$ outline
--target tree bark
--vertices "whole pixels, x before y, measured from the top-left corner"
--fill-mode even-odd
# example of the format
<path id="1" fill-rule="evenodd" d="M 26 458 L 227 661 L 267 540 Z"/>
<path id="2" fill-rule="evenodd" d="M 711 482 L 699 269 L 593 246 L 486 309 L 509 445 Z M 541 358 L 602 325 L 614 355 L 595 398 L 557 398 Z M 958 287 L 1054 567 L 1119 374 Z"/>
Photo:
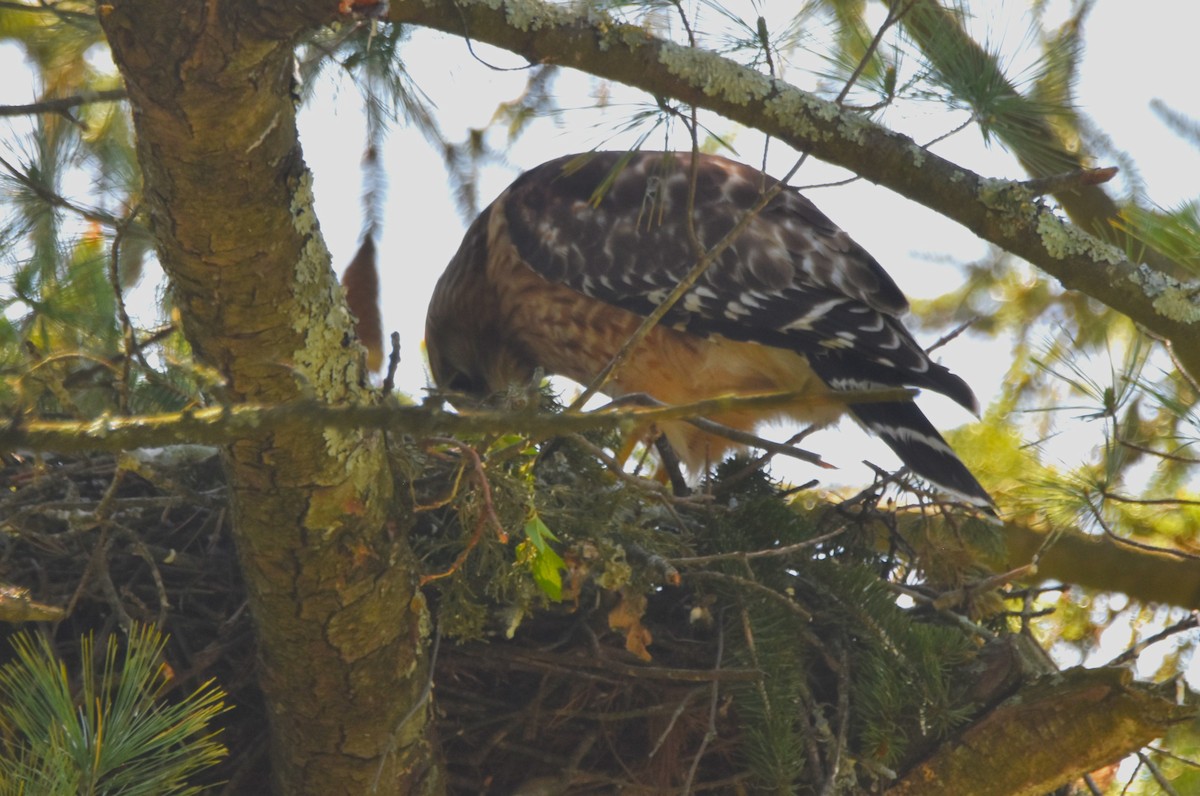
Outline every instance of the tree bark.
<path id="1" fill-rule="evenodd" d="M 999 573 L 1029 564 L 1040 551 L 1037 573 L 1030 573 L 1030 579 L 1040 582 L 1049 579 L 1098 590 L 1122 592 L 1141 602 L 1173 605 L 1195 610 L 1200 609 L 1200 568 L 1193 554 L 1137 547 L 1108 536 L 1087 536 L 1075 529 L 1046 532 L 1014 523 L 1006 523 L 1003 535 L 1004 553 L 985 555 L 985 560 Z M 1050 535 L 1057 536 L 1047 545 Z"/>
<path id="2" fill-rule="evenodd" d="M 1153 687 L 1133 683 L 1129 670 L 1116 668 L 1086 669 L 1080 667 L 1043 677 L 1019 691 L 905 774 L 886 794 L 890 796 L 1041 796 L 1095 769 L 1131 753 L 1165 733 L 1170 726 L 1195 718 L 1195 710 L 1156 693 Z"/>
<path id="3" fill-rule="evenodd" d="M 319 20 L 319 4 L 295 4 L 274 14 L 251 3 L 112 0 L 98 7 L 101 23 L 127 87 L 136 128 L 145 199 L 162 263 L 196 359 L 220 374 L 222 400 L 270 404 L 310 396 L 331 404 L 371 403 L 362 358 L 313 210 L 311 176 L 302 159 L 296 131 L 292 52 L 297 34 Z M 383 434 L 331 429 L 299 421 L 268 431 L 252 431 L 223 449 L 233 497 L 235 535 L 259 638 L 262 683 L 270 713 L 272 760 L 278 790 L 290 794 L 364 793 L 378 782 L 377 793 L 434 792 L 441 786 L 434 760 L 427 700 L 426 611 L 415 586 L 413 560 L 403 540 L 402 521 L 390 517 L 392 490 Z M 324 14 L 335 15 L 338 4 L 330 1 Z"/>

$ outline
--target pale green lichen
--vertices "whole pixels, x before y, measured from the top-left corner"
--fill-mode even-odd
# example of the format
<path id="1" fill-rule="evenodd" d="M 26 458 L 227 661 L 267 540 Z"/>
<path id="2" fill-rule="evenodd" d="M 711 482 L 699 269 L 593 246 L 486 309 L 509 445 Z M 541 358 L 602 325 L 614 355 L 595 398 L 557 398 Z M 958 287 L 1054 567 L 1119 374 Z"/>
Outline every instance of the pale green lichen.
<path id="1" fill-rule="evenodd" d="M 871 128 L 870 122 L 863 117 L 845 110 L 836 104 L 777 81 L 774 85 L 775 93 L 763 104 L 766 114 L 797 134 L 815 140 L 829 140 L 835 136 L 831 131 L 818 125 L 814 119 L 826 122 L 836 122 L 838 134 L 847 141 L 861 145 L 866 143 L 866 134 Z"/>
<path id="2" fill-rule="evenodd" d="M 659 61 L 674 75 L 701 89 L 708 96 L 746 106 L 753 101 L 765 99 L 772 91 L 772 82 L 766 75 L 749 68 L 715 57 L 709 52 L 665 42 L 659 52 Z"/>
<path id="3" fill-rule="evenodd" d="M 861 146 L 865 144 L 866 138 L 865 134 L 870 128 L 870 124 L 865 118 L 850 112 L 841 111 L 838 120 L 838 130 L 844 139 Z"/>
<path id="4" fill-rule="evenodd" d="M 495 10 L 503 8 L 508 22 L 516 29 L 523 31 L 533 31 L 574 22 L 581 19 L 580 15 L 569 8 L 544 2 L 540 0 L 484 0 L 484 4 Z"/>
<path id="5" fill-rule="evenodd" d="M 317 230 L 318 224 L 314 206 L 313 181 L 311 173 L 306 170 L 300 175 L 295 189 L 292 194 L 290 209 L 293 220 L 293 228 L 302 236 L 310 236 Z"/>
<path id="6" fill-rule="evenodd" d="M 977 194 L 980 202 L 986 207 L 996 212 L 998 223 L 1003 234 L 1009 237 L 1017 237 L 1038 211 L 1036 199 L 1025 187 L 1013 181 L 980 177 L 977 186 Z"/>
<path id="7" fill-rule="evenodd" d="M 924 164 L 927 153 L 925 149 L 914 144 L 909 147 L 909 153 L 914 167 L 921 168 Z M 951 179 L 962 178 L 956 172 Z"/>
<path id="8" fill-rule="evenodd" d="M 1152 298 L 1152 306 L 1158 314 L 1171 320 L 1184 323 L 1200 323 L 1200 282 L 1183 283 L 1142 263 L 1128 278 L 1137 285 L 1146 296 Z"/>
<path id="9" fill-rule="evenodd" d="M 1053 212 L 1043 209 L 1038 215 L 1036 229 L 1046 251 L 1057 260 L 1073 256 L 1083 256 L 1097 263 L 1104 262 L 1115 264 L 1122 262 L 1125 258 L 1119 249 L 1058 218 Z"/>
<path id="10" fill-rule="evenodd" d="M 294 269 L 295 301 L 292 328 L 302 336 L 303 343 L 292 355 L 292 369 L 303 391 L 314 393 L 327 401 L 336 403 L 355 400 L 359 391 L 353 370 L 356 366 L 355 351 L 342 345 L 353 326 L 353 322 L 330 268 L 331 256 L 323 240 L 314 208 L 312 174 L 306 170 L 299 177 L 292 195 L 291 208 L 294 229 L 303 242 Z M 346 461 L 357 452 L 362 443 L 361 435 L 327 428 L 324 433 L 327 451 L 335 460 Z"/>
<path id="11" fill-rule="evenodd" d="M 821 130 L 812 120 L 813 107 L 809 100 L 814 99 L 795 89 L 782 86 L 780 92 L 766 101 L 764 109 L 768 116 L 775 119 L 798 135 L 815 140 L 826 140 L 832 135 L 827 131 Z"/>
<path id="12" fill-rule="evenodd" d="M 605 52 L 615 44 L 622 45 L 630 50 L 635 50 L 654 38 L 652 34 L 644 28 L 628 24 L 614 24 L 609 20 L 597 23 L 593 23 L 602 34 L 602 38 L 599 45 L 600 49 Z"/>
<path id="13" fill-rule="evenodd" d="M 1035 197 L 1029 190 L 1019 183 L 1007 180 L 982 177 L 979 181 L 978 194 L 981 202 L 988 208 L 1010 214 L 1024 214 L 1035 210 Z"/>

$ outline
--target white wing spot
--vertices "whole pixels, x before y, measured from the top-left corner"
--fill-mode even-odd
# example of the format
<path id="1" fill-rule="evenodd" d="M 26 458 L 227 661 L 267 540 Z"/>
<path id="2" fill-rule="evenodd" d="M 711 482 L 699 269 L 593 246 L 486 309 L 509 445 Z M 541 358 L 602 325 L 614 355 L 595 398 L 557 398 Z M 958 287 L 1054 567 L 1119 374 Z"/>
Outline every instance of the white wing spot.
<path id="1" fill-rule="evenodd" d="M 868 325 L 859 326 L 859 330 L 866 332 L 878 332 L 883 330 L 884 326 L 884 320 L 882 315 L 875 314 L 873 322 Z"/>
<path id="2" fill-rule="evenodd" d="M 877 423 L 870 423 L 870 428 L 881 436 L 885 436 L 904 442 L 916 442 L 957 460 L 957 456 L 951 448 L 943 441 L 932 438 L 925 434 L 916 430 L 905 427 L 890 426 Z"/>
<path id="3" fill-rule="evenodd" d="M 846 302 L 844 298 L 835 298 L 815 305 L 805 314 L 782 327 L 782 331 L 795 330 L 811 330 L 814 322 L 822 318 L 834 308 Z"/>
<path id="4" fill-rule="evenodd" d="M 876 382 L 848 377 L 833 379 L 829 381 L 829 386 L 836 390 L 857 390 L 888 389 L 890 386 Z"/>

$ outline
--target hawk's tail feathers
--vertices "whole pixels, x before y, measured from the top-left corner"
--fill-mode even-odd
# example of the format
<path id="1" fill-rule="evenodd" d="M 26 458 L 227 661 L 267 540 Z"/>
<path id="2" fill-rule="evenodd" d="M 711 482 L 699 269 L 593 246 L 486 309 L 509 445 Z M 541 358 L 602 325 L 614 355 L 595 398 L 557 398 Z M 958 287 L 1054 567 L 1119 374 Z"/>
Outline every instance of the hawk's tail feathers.
<path id="1" fill-rule="evenodd" d="M 858 420 L 870 431 L 882 439 L 914 473 L 940 490 L 994 515 L 994 501 L 945 441 L 916 404 L 910 401 L 851 405 L 851 409 Z"/>

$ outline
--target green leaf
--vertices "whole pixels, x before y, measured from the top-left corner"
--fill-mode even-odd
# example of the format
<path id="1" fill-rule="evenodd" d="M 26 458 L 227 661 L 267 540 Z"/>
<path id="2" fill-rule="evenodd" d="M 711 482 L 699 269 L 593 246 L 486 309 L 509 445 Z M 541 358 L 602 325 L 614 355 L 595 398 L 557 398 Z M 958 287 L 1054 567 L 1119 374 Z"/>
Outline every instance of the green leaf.
<path id="1" fill-rule="evenodd" d="M 562 598 L 562 579 L 561 572 L 566 566 L 565 562 L 549 543 L 558 540 L 534 509 L 525 523 L 524 532 L 526 539 L 517 547 L 517 560 L 528 567 L 538 587 L 552 600 L 559 602 Z"/>

